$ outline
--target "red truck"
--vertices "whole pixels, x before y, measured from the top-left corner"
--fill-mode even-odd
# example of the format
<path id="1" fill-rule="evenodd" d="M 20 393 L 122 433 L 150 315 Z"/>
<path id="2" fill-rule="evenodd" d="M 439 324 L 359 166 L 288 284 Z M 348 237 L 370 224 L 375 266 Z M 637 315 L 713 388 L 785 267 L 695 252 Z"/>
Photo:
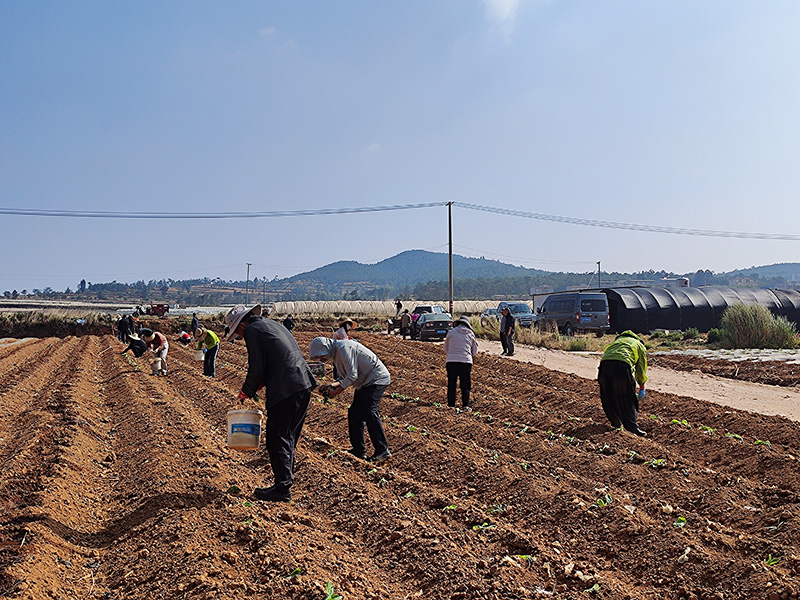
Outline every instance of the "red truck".
<path id="1" fill-rule="evenodd" d="M 145 314 L 157 316 L 162 317 L 169 311 L 169 305 L 165 303 L 151 303 L 151 305 L 145 309 Z"/>

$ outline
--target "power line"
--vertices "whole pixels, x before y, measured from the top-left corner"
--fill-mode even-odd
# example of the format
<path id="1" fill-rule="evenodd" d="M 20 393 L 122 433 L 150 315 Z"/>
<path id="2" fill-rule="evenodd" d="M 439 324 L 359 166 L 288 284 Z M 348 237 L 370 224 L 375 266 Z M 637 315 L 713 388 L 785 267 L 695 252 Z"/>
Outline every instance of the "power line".
<path id="1" fill-rule="evenodd" d="M 401 205 L 392 205 L 368 207 L 311 209 L 284 211 L 236 212 L 204 213 L 141 212 L 78 211 L 17 208 L 0 208 L 0 214 L 8 215 L 46 217 L 136 219 L 223 219 L 246 218 L 269 218 L 332 215 L 391 211 L 447 206 L 444 202 Z"/>
<path id="2" fill-rule="evenodd" d="M 0 208 L 0 215 L 8 215 L 42 217 L 134 219 L 214 219 L 269 218 L 334 215 L 394 211 L 448 206 L 446 202 L 432 202 L 428 203 L 366 207 L 308 209 L 289 211 L 269 211 L 202 213 L 75 211 L 17 208 Z M 800 241 L 800 235 L 792 234 L 777 234 L 753 232 L 733 232 L 648 225 L 613 222 L 530 212 L 461 202 L 453 202 L 454 206 L 472 210 L 510 216 L 577 225 L 653 233 L 713 237 L 766 240 Z"/>
<path id="3" fill-rule="evenodd" d="M 457 202 L 454 205 L 473 210 L 487 212 L 511 216 L 556 222 L 588 226 L 656 233 L 665 233 L 681 235 L 770 240 L 800 241 L 800 235 L 717 231 L 634 224 L 620 223 L 560 216 L 537 213 Z"/>

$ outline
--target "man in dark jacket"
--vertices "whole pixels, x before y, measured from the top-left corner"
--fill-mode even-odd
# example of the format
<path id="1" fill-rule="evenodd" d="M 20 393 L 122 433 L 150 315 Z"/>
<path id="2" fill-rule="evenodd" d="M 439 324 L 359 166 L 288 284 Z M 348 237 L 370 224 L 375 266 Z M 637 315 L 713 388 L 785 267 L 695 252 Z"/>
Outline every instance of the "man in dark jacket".
<path id="1" fill-rule="evenodd" d="M 139 358 L 139 357 L 143 356 L 147 349 L 147 345 L 138 335 L 131 333 L 127 335 L 129 342 L 129 344 L 124 351 L 120 354 L 125 355 L 129 350 L 133 353 L 135 357 Z"/>
<path id="2" fill-rule="evenodd" d="M 506 305 L 502 309 L 502 315 L 500 325 L 500 339 L 503 350 L 502 354 L 509 356 L 514 356 L 514 346 L 513 339 L 515 328 L 515 318 Z"/>
<path id="3" fill-rule="evenodd" d="M 248 353 L 248 371 L 239 395 L 240 400 L 254 397 L 263 386 L 266 399 L 267 419 L 266 431 L 267 447 L 275 483 L 268 488 L 256 488 L 254 495 L 258 500 L 290 502 L 296 446 L 305 420 L 312 391 L 318 385 L 295 339 L 283 325 L 273 320 L 261 317 L 261 306 L 257 305 L 250 309 L 238 304 L 226 316 L 230 339 L 237 337 L 244 338 Z"/>
<path id="4" fill-rule="evenodd" d="M 199 320 L 196 314 L 197 313 L 193 313 L 190 330 L 192 333 L 196 331 L 199 327 Z"/>

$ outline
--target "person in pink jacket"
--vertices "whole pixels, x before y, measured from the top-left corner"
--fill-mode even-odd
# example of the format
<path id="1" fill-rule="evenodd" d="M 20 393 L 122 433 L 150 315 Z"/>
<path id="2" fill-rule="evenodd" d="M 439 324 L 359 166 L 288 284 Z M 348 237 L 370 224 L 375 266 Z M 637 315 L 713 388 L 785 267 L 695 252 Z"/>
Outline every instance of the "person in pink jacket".
<path id="1" fill-rule="evenodd" d="M 167 339 L 161 332 L 149 330 L 141 330 L 140 334 L 142 338 L 146 343 L 149 348 L 151 348 L 156 359 L 160 359 L 160 369 L 153 369 L 153 375 L 167 375 L 167 368 L 166 357 L 168 352 L 169 346 Z"/>
<path id="2" fill-rule="evenodd" d="M 460 382 L 462 406 L 465 410 L 470 410 L 471 372 L 474 358 L 478 351 L 478 345 L 468 317 L 462 316 L 454 322 L 454 326 L 447 334 L 444 341 L 444 347 L 446 354 L 446 367 L 448 383 L 447 392 L 447 405 L 454 408 L 456 399 L 456 383 Z"/>

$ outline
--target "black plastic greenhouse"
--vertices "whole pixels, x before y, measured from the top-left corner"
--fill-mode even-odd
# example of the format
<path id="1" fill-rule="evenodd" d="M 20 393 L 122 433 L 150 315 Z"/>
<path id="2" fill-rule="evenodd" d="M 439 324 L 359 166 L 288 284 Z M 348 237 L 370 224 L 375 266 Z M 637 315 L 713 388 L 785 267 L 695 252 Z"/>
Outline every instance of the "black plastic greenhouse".
<path id="1" fill-rule="evenodd" d="M 639 287 L 602 289 L 608 297 L 611 331 L 620 332 L 628 329 L 638 333 L 650 332 L 657 329 L 674 330 L 685 330 L 692 327 L 704 332 L 719 325 L 722 314 L 729 307 L 738 303 L 763 305 L 777 316 L 784 316 L 795 324 L 800 324 L 800 291 L 789 290 L 756 289 L 709 286 L 690 288 L 651 288 Z"/>

